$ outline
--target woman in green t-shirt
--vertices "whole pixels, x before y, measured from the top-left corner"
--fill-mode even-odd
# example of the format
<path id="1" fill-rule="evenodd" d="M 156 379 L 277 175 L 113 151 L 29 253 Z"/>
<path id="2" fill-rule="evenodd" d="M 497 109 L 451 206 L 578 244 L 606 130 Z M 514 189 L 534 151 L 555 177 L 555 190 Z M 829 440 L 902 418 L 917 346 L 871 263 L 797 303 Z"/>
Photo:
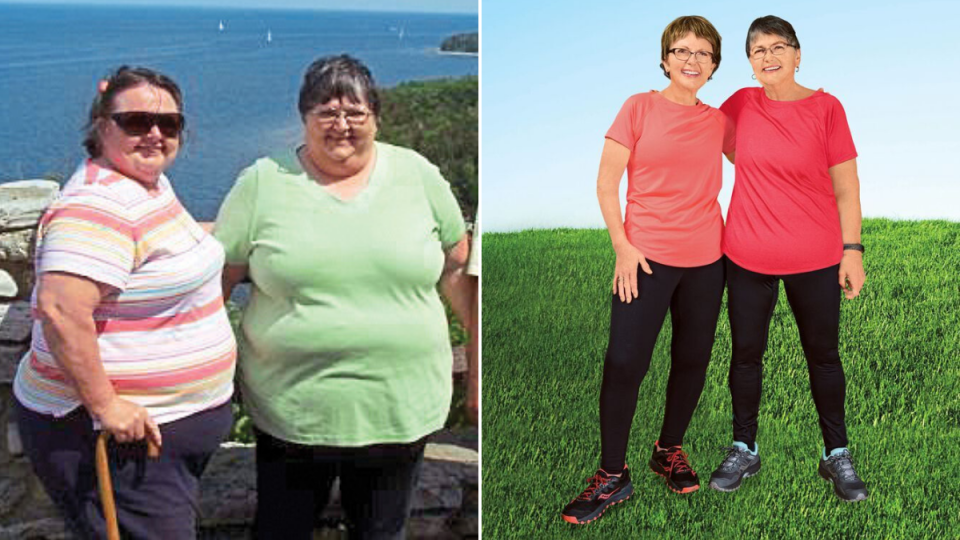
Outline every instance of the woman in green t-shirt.
<path id="1" fill-rule="evenodd" d="M 376 141 L 380 104 L 372 76 L 360 61 L 344 55 L 319 59 L 306 70 L 297 105 L 304 125 L 304 143 L 297 148 L 259 160 L 243 171 L 220 209 L 214 234 L 225 246 L 224 296 L 243 278 L 252 280 L 252 293 L 241 320 L 238 375 L 243 401 L 256 427 L 258 505 L 256 520 L 257 538 L 311 538 L 315 514 L 326 504 L 333 480 L 339 476 L 343 510 L 356 538 L 401 538 L 427 436 L 444 425 L 450 404 L 452 355 L 445 312 L 437 292 L 438 284 L 460 320 L 467 321 L 469 291 L 463 271 L 468 255 L 464 224 L 457 201 L 436 167 L 416 152 Z"/>

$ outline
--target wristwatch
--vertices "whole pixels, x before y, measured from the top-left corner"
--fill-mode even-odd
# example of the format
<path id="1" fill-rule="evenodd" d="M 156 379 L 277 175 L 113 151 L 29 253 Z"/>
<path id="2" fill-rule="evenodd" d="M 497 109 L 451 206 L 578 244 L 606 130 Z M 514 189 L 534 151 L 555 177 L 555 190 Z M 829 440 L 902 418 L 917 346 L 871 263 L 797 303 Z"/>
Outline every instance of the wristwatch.
<path id="1" fill-rule="evenodd" d="M 852 244 L 843 244 L 843 251 L 850 250 L 854 250 L 863 253 L 866 251 L 863 245 L 859 243 L 854 243 Z"/>

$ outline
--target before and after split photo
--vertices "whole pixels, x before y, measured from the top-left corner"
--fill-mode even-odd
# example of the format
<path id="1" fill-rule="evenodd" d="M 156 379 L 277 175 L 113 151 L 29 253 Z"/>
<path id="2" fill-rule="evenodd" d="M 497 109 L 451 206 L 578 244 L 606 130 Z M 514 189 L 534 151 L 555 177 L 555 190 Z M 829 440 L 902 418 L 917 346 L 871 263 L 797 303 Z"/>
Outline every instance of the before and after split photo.
<path id="1" fill-rule="evenodd" d="M 960 535 L 960 450 L 960 211 L 960 141 L 949 91 L 960 82 L 950 62 L 951 36 L 942 22 L 960 17 L 950 2 L 826 2 L 762 7 L 744 2 L 648 5 L 622 1 L 533 3 L 466 0 L 275 0 L 0 0 L 0 430 L 0 539 L 156 539 L 785 538 L 950 538 Z"/>

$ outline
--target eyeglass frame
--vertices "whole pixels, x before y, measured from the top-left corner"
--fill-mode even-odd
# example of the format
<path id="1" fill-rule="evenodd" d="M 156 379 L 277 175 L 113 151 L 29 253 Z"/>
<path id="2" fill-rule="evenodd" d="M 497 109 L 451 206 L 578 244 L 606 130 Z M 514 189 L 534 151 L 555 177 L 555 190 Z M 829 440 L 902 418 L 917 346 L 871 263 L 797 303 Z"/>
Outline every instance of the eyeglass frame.
<path id="1" fill-rule="evenodd" d="M 672 52 L 679 61 L 684 62 L 688 61 L 691 55 L 697 58 L 696 62 L 702 64 L 715 63 L 715 56 L 713 52 L 707 51 L 691 51 L 683 47 L 679 48 L 667 49 L 668 54 Z M 685 58 L 681 58 L 677 51 L 685 51 L 690 54 Z M 699 55 L 704 54 L 708 55 L 707 61 L 699 61 Z"/>
<path id="2" fill-rule="evenodd" d="M 349 126 L 357 127 L 364 124 L 373 112 L 365 107 L 354 109 L 339 108 L 311 110 L 308 114 L 314 117 L 315 121 L 322 126 L 334 126 L 342 120 Z M 363 113 L 362 119 L 357 121 L 350 121 L 349 113 Z M 335 115 L 329 118 L 323 118 L 320 114 Z"/>
<path id="3" fill-rule="evenodd" d="M 759 47 L 750 52 L 749 57 L 753 60 L 761 60 L 765 58 L 768 51 L 772 56 L 777 57 L 782 56 L 786 51 L 786 47 L 790 47 L 796 49 L 800 48 L 796 46 L 785 42 L 779 42 L 768 48 Z M 773 50 L 778 47 L 783 47 L 783 51 L 776 53 Z M 757 56 L 757 51 L 763 51 L 763 55 Z"/>

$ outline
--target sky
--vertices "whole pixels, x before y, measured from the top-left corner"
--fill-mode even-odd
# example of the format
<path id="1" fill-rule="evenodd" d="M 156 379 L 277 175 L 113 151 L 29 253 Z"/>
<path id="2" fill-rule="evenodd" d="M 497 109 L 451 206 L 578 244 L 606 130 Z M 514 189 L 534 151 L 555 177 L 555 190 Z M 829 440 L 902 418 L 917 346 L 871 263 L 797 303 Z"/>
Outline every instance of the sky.
<path id="1" fill-rule="evenodd" d="M 366 11 L 462 13 L 478 14 L 478 0 L 350 0 L 346 1 L 324 0 L 78 0 L 0 0 L 0 3 L 34 4 L 93 5 L 153 5 L 225 7 L 229 8 L 312 9 Z"/>
<path id="2" fill-rule="evenodd" d="M 868 217 L 960 220 L 960 109 L 954 97 L 960 83 L 960 64 L 956 60 L 957 36 L 949 31 L 960 23 L 960 1 L 822 1 L 777 3 L 692 1 L 681 3 L 594 0 L 590 2 L 560 0 L 549 4 L 485 1 L 482 7 L 482 39 L 481 218 L 484 231 L 505 231 L 549 227 L 604 227 L 594 189 L 604 135 L 625 99 L 634 93 L 664 89 L 669 83 L 658 66 L 663 27 L 680 15 L 704 15 L 723 36 L 721 66 L 697 97 L 716 108 L 738 88 L 757 85 L 745 53 L 746 32 L 754 18 L 774 14 L 792 23 L 802 46 L 799 84 L 834 94 L 844 106 L 857 149 L 863 214 Z M 719 200 L 725 214 L 732 190 L 735 169 L 724 160 L 724 187 Z M 627 185 L 621 182 L 621 205 Z"/>

